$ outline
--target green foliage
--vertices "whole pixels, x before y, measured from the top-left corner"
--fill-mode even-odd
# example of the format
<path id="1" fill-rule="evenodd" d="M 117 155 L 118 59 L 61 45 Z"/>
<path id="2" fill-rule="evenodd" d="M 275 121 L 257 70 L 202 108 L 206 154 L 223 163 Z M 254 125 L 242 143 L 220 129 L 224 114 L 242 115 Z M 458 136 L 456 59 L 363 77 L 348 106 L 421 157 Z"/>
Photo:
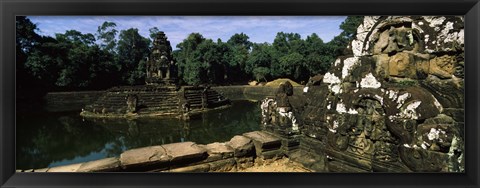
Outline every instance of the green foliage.
<path id="1" fill-rule="evenodd" d="M 145 69 L 139 70 L 137 68 L 139 63 L 147 58 L 149 53 L 149 47 L 150 40 L 141 36 L 136 28 L 132 28 L 120 31 L 119 39 L 117 48 L 118 54 L 118 62 L 120 69 L 121 75 L 121 83 L 126 84 L 133 85 L 144 84 L 144 73 Z"/>
<path id="2" fill-rule="evenodd" d="M 119 32 L 115 29 L 116 25 L 114 22 L 109 22 L 105 21 L 101 26 L 98 26 L 97 33 L 97 39 L 100 40 L 101 44 L 101 48 L 110 52 L 111 53 L 113 53 L 114 48 L 115 49 L 117 41 L 116 40 L 116 34 Z"/>
<path id="3" fill-rule="evenodd" d="M 414 80 L 404 79 L 405 80 L 400 80 L 395 82 L 397 86 L 402 87 L 409 87 L 418 85 L 418 82 Z"/>
<path id="4" fill-rule="evenodd" d="M 136 27 L 120 31 L 116 30 L 116 24 L 112 22 L 105 22 L 99 26 L 95 35 L 72 30 L 67 31 L 54 37 L 41 36 L 36 33 L 37 27 L 26 17 L 17 17 L 16 25 L 17 61 L 17 88 L 21 88 L 53 91 L 62 90 L 103 89 L 117 85 L 129 85 L 144 84 L 146 60 L 150 52 L 151 40 L 140 35 Z M 345 48 L 355 35 L 357 26 L 362 22 L 363 17 L 349 16 L 340 26 L 342 33 L 326 44 L 318 35 L 314 33 L 304 39 L 297 33 L 278 32 L 272 44 L 266 43 L 257 44 L 249 41 L 249 36 L 243 33 L 237 33 L 233 35 L 226 41 L 206 39 L 199 33 L 193 33 L 177 45 L 177 49 L 173 53 L 174 59 L 178 66 L 178 75 L 182 82 L 190 85 L 201 84 L 222 84 L 245 83 L 253 79 L 266 81 L 278 78 L 288 78 L 298 81 L 305 81 L 311 76 L 318 74 L 324 74 L 330 67 L 337 56 L 344 55 Z M 156 26 L 149 29 L 151 39 L 159 30 Z"/>

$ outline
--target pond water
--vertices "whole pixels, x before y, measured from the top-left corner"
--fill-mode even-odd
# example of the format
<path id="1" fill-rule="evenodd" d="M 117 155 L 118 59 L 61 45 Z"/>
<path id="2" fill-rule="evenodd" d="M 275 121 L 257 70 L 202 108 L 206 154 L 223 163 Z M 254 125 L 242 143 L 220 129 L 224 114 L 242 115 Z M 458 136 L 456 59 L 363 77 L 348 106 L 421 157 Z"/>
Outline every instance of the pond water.
<path id="1" fill-rule="evenodd" d="M 78 112 L 66 112 L 58 113 L 40 112 L 28 114 L 17 114 L 17 121 L 16 132 L 17 136 L 16 147 L 16 160 L 17 169 L 34 169 L 64 165 L 100 159 L 107 157 L 119 156 L 123 151 L 134 148 L 179 142 L 192 141 L 202 145 L 215 142 L 224 142 L 230 140 L 233 136 L 252 131 L 259 130 L 261 115 L 258 103 L 246 101 L 233 101 L 232 107 L 226 109 L 207 112 L 200 118 L 186 122 L 175 119 L 153 119 L 121 120 L 98 120 L 83 119 Z"/>

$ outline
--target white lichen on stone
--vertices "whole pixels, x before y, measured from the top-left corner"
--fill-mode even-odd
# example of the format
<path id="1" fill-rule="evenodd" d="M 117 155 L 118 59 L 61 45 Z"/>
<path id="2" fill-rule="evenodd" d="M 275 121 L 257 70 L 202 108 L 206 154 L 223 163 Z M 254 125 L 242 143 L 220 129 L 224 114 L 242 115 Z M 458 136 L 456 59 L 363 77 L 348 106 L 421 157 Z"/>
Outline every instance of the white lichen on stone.
<path id="1" fill-rule="evenodd" d="M 429 35 L 427 34 L 428 35 L 424 35 L 424 41 L 426 45 L 429 40 Z"/>
<path id="2" fill-rule="evenodd" d="M 348 74 L 349 76 L 349 72 L 352 68 L 358 61 L 358 58 L 356 57 L 352 57 L 348 58 L 343 61 L 344 63 L 342 70 L 342 79 L 344 79 Z"/>
<path id="3" fill-rule="evenodd" d="M 457 43 L 461 45 L 465 44 L 464 43 L 464 29 L 462 29 L 458 32 L 457 37 Z"/>
<path id="4" fill-rule="evenodd" d="M 398 95 L 398 91 L 390 90 L 386 92 L 388 95 L 389 99 L 393 100 L 392 101 L 396 100 L 396 99 Z"/>
<path id="5" fill-rule="evenodd" d="M 440 138 L 440 134 L 445 134 L 446 132 L 440 129 L 431 128 L 429 133 L 427 135 L 428 139 L 431 140 L 439 140 Z"/>
<path id="6" fill-rule="evenodd" d="M 304 93 L 307 93 L 309 88 L 310 87 L 304 87 L 303 90 Z"/>
<path id="7" fill-rule="evenodd" d="M 266 98 L 268 99 L 264 99 L 262 102 L 261 107 L 262 112 L 262 116 L 266 116 L 267 111 L 268 112 L 269 105 L 272 101 L 272 103 L 276 101 L 273 99 Z"/>
<path id="8" fill-rule="evenodd" d="M 333 124 L 332 128 L 329 128 L 329 131 L 335 133 L 336 133 L 336 129 L 338 128 L 339 124 L 336 120 L 333 122 Z"/>
<path id="9" fill-rule="evenodd" d="M 427 150 L 430 145 L 429 143 L 428 145 L 428 143 L 424 141 L 421 145 L 422 148 L 426 150 L 426 148 Z"/>
<path id="10" fill-rule="evenodd" d="M 292 129 L 293 131 L 297 131 L 299 130 L 299 126 L 297 122 L 296 118 L 293 114 L 293 112 L 289 111 L 287 111 L 287 108 L 283 107 L 279 107 L 278 106 L 277 111 L 282 117 L 286 117 L 291 120 L 292 124 Z"/>
<path id="11" fill-rule="evenodd" d="M 397 118 L 393 115 L 391 115 L 387 118 L 391 121 L 389 122 L 392 122 Z"/>
<path id="12" fill-rule="evenodd" d="M 357 113 L 359 112 L 354 109 L 350 108 L 347 112 L 349 114 L 359 114 Z"/>
<path id="13" fill-rule="evenodd" d="M 451 145 L 447 154 L 449 158 L 449 172 L 462 172 L 465 170 L 464 169 L 463 165 L 460 165 L 464 159 L 463 160 L 463 155 L 461 143 L 461 139 L 455 135 L 453 137 L 450 145 Z M 456 153 L 460 152 L 462 153 L 458 156 L 457 157 Z"/>
<path id="14" fill-rule="evenodd" d="M 352 50 L 355 57 L 357 57 L 362 56 L 363 48 L 363 42 L 359 40 L 354 40 L 351 42 L 352 48 Z"/>
<path id="15" fill-rule="evenodd" d="M 342 89 L 341 91 L 341 88 L 339 84 L 332 84 L 328 86 L 328 87 L 332 93 L 333 92 L 334 94 L 338 94 L 341 93 Z"/>
<path id="16" fill-rule="evenodd" d="M 334 66 L 338 66 L 340 64 L 341 60 L 340 58 L 337 58 L 334 63 Z"/>
<path id="17" fill-rule="evenodd" d="M 336 107 L 336 111 L 340 113 L 344 113 L 347 112 L 345 105 L 343 103 L 339 102 L 340 103 L 337 103 Z"/>
<path id="18" fill-rule="evenodd" d="M 333 74 L 329 72 L 325 74 L 323 78 L 323 82 L 329 84 L 328 87 L 330 91 L 336 94 L 340 93 L 341 91 L 341 89 L 339 84 L 341 81 L 338 77 Z"/>
<path id="19" fill-rule="evenodd" d="M 381 104 L 382 106 L 384 104 L 383 99 L 384 98 L 380 96 L 376 94 L 375 93 L 374 98 L 378 100 Z"/>
<path id="20" fill-rule="evenodd" d="M 341 82 L 341 81 L 338 77 L 333 74 L 329 72 L 328 72 L 324 75 L 323 80 L 324 83 L 333 84 L 337 84 Z"/>
<path id="21" fill-rule="evenodd" d="M 439 102 L 433 95 L 432 97 L 434 100 L 434 104 L 439 111 L 440 112 L 444 111 L 443 110 L 443 107 Z"/>
<path id="22" fill-rule="evenodd" d="M 431 16 L 424 16 L 426 17 L 422 17 L 424 18 L 426 22 L 428 22 L 430 27 L 435 27 L 440 25 L 444 23 L 443 22 L 447 19 L 445 17 Z"/>
<path id="23" fill-rule="evenodd" d="M 399 96 L 398 95 L 397 102 L 397 108 L 400 108 L 402 106 L 406 99 L 408 99 L 411 95 L 409 93 L 405 93 L 403 94 Z"/>
<path id="24" fill-rule="evenodd" d="M 416 101 L 409 104 L 400 112 L 398 117 L 400 118 L 407 119 L 418 119 L 419 115 L 417 114 L 416 110 L 421 103 L 421 101 Z"/>
<path id="25" fill-rule="evenodd" d="M 376 79 L 373 75 L 374 74 L 370 73 L 363 78 L 362 79 L 360 83 L 360 87 L 365 88 L 379 88 L 381 87 L 381 83 L 378 81 Z"/>

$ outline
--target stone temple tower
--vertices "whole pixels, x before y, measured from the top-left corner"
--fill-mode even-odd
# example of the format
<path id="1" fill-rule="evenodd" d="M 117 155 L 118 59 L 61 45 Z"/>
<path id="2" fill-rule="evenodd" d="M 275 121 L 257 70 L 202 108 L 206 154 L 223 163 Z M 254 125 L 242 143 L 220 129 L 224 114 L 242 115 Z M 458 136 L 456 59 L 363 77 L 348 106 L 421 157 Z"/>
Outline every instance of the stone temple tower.
<path id="1" fill-rule="evenodd" d="M 176 84 L 177 77 L 176 74 L 176 65 L 174 61 L 173 62 L 172 49 L 170 43 L 163 31 L 157 33 L 155 38 L 153 42 L 153 48 L 147 60 L 146 72 L 146 76 L 145 80 L 148 85 L 156 84 L 163 85 L 172 85 Z"/>

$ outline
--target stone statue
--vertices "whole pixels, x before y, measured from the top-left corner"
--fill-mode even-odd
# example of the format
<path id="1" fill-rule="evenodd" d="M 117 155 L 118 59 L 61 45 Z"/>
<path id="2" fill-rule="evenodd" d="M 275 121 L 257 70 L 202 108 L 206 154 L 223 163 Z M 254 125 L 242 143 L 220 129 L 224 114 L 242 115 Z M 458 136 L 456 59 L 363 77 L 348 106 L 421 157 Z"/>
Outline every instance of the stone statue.
<path id="1" fill-rule="evenodd" d="M 135 113 L 137 110 L 138 96 L 134 94 L 128 94 L 126 97 L 127 109 L 127 113 Z"/>

